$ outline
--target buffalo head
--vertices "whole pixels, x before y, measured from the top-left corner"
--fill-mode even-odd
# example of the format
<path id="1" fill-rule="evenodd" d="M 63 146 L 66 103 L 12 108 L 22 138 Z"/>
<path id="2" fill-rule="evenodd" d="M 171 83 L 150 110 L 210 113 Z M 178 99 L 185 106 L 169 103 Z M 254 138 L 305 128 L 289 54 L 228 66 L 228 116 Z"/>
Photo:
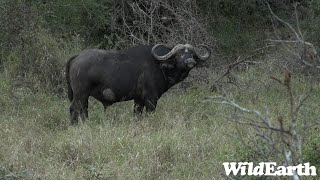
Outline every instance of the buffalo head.
<path id="1" fill-rule="evenodd" d="M 200 45 L 196 46 L 199 48 L 202 47 L 206 49 L 207 52 L 203 55 L 200 54 L 192 45 L 188 44 L 179 44 L 174 47 L 167 53 L 162 55 L 158 54 L 157 53 L 157 49 L 164 45 L 160 44 L 156 44 L 158 45 L 153 46 L 151 52 L 154 58 L 158 60 L 163 62 L 162 65 L 169 68 L 173 68 L 175 67 L 179 69 L 184 69 L 189 70 L 196 66 L 201 66 L 205 60 L 206 61 L 210 56 L 211 52 L 207 45 Z"/>

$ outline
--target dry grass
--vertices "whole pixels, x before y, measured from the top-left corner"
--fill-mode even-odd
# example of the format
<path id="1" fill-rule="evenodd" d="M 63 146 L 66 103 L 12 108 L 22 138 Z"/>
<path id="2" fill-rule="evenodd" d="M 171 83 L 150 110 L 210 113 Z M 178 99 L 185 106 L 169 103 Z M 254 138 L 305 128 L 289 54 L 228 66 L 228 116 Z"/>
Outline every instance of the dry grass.
<path id="1" fill-rule="evenodd" d="M 249 150 L 237 137 L 236 130 L 240 128 L 245 138 L 250 131 L 246 126 L 240 127 L 227 121 L 232 109 L 216 104 L 202 102 L 206 96 L 218 95 L 209 91 L 207 85 L 194 85 L 185 91 L 177 89 L 168 92 L 161 98 L 156 113 L 147 116 L 139 121 L 132 116 L 132 102 L 119 103 L 109 108 L 105 115 L 102 106 L 92 99 L 89 108 L 90 118 L 86 122 L 75 126 L 69 126 L 68 106 L 69 102 L 65 99 L 41 93 L 33 94 L 25 89 L 15 90 L 11 89 L 5 75 L 2 75 L 0 83 L 0 90 L 2 103 L 0 121 L 0 178 L 17 179 L 159 179 L 222 179 L 223 168 L 222 163 L 226 161 L 240 161 L 252 157 Z M 270 80 L 267 72 L 258 67 L 236 75 L 240 84 L 240 89 L 234 86 L 227 89 L 229 96 L 247 107 L 254 107 L 261 110 L 268 106 L 271 117 L 275 117 L 286 112 L 288 106 L 285 92 Z M 315 90 L 299 118 L 313 120 L 318 118 L 320 96 L 319 84 L 307 81 L 299 76 L 294 78 L 297 93 L 306 91 L 312 83 Z M 309 142 L 319 138 L 315 135 Z M 315 132 L 314 128 L 310 128 L 310 132 Z M 312 147 L 307 142 L 306 147 Z"/>

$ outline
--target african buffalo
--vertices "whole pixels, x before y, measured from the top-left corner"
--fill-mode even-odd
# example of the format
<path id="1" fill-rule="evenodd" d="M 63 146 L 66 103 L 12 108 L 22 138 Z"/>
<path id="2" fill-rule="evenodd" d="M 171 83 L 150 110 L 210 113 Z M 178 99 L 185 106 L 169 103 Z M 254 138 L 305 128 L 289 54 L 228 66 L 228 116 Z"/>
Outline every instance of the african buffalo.
<path id="1" fill-rule="evenodd" d="M 112 51 L 97 49 L 86 50 L 70 58 L 66 65 L 66 78 L 68 86 L 68 97 L 71 103 L 70 109 L 71 119 L 71 123 L 74 124 L 78 122 L 78 117 L 88 118 L 88 98 L 91 96 L 98 100 L 103 104 L 104 108 L 116 102 L 134 100 L 134 114 L 141 114 L 145 105 L 147 112 L 154 111 L 157 105 L 157 101 L 169 88 L 185 79 L 188 75 L 189 71 L 196 66 L 200 66 L 204 61 L 208 59 L 211 53 L 210 49 L 204 45 L 198 45 L 206 49 L 206 53 L 201 56 L 191 44 L 179 44 L 172 48 L 167 47 L 161 44 L 153 45 L 142 45 L 130 48 L 126 50 L 118 51 Z"/>

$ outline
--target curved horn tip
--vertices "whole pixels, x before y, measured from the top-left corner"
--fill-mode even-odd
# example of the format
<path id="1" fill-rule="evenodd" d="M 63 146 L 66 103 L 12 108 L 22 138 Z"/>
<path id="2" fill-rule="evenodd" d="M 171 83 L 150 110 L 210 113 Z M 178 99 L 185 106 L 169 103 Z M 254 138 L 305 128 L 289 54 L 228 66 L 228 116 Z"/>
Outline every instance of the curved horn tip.
<path id="1" fill-rule="evenodd" d="M 200 60 L 204 60 L 203 61 L 208 59 L 211 55 L 211 49 L 209 48 L 210 47 L 204 44 L 200 44 L 196 46 L 199 47 L 204 47 L 206 50 L 207 51 L 205 55 L 202 56 L 197 53 L 198 56 Z"/>
<path id="2" fill-rule="evenodd" d="M 165 46 L 162 44 L 157 44 L 153 46 L 151 50 L 151 55 L 152 53 L 153 57 L 159 60 L 163 60 L 161 58 L 162 56 L 157 55 L 155 51 L 159 46 Z"/>

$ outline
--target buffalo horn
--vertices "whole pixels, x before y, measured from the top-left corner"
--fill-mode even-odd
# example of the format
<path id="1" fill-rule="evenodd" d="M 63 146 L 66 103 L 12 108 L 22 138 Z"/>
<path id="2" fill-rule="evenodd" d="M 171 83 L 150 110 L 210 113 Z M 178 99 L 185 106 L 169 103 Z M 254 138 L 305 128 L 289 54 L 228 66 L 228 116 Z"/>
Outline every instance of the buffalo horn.
<path id="1" fill-rule="evenodd" d="M 197 45 L 197 47 L 204 47 L 206 50 L 207 51 L 206 54 L 202 55 L 199 54 L 199 52 L 195 52 L 199 59 L 203 61 L 207 60 L 210 56 L 211 54 L 211 50 L 208 46 L 204 45 Z"/>
<path id="2" fill-rule="evenodd" d="M 155 53 L 156 48 L 160 47 L 158 46 L 164 46 L 161 44 L 156 44 L 152 49 L 151 51 L 153 56 L 155 57 L 153 58 L 157 58 L 156 59 L 161 61 L 166 60 L 173 56 L 175 53 L 181 49 L 183 49 L 185 46 L 183 44 L 179 44 L 174 47 L 170 52 L 162 56 L 160 56 Z"/>

